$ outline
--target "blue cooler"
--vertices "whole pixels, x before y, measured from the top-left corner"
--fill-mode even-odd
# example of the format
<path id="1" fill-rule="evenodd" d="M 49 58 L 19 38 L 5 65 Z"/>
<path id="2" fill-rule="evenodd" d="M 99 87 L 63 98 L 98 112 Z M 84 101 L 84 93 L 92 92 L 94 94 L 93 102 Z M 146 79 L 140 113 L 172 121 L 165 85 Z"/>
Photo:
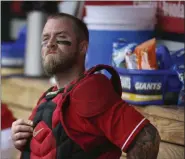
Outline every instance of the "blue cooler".
<path id="1" fill-rule="evenodd" d="M 154 35 L 155 23 L 150 21 L 144 21 L 138 24 L 133 22 L 126 22 L 125 23 L 123 19 L 116 21 L 110 20 L 110 23 L 108 20 L 105 22 L 96 20 L 92 20 L 84 17 L 84 21 L 88 24 L 87 25 L 89 32 L 89 45 L 87 54 L 86 59 L 86 68 L 89 68 L 95 65 L 100 64 L 104 64 L 111 65 L 112 61 L 112 49 L 113 43 L 118 40 L 117 39 L 121 38 L 125 39 L 128 43 L 133 43 L 131 42 L 137 43 L 141 43 L 150 39 L 154 37 Z"/>
<path id="2" fill-rule="evenodd" d="M 87 68 L 89 68 L 95 65 L 100 64 L 106 64 L 111 65 L 112 61 L 112 45 L 118 38 L 122 37 L 128 41 L 126 42 L 133 42 L 140 43 L 150 39 L 154 37 L 154 32 L 152 31 L 114 31 L 96 30 L 89 30 L 90 37 L 90 41 L 87 54 Z"/>
<path id="3" fill-rule="evenodd" d="M 89 46 L 86 59 L 86 68 L 89 68 L 95 65 L 100 64 L 104 64 L 111 65 L 112 61 L 112 46 L 115 41 L 120 38 L 124 38 L 128 43 L 141 43 L 150 39 L 154 37 L 154 33 L 156 21 L 156 8 L 152 6 L 146 5 L 139 6 L 127 5 L 102 5 L 104 6 L 99 5 L 95 6 L 91 5 L 86 5 L 86 15 L 83 20 L 87 25 L 90 35 Z"/>

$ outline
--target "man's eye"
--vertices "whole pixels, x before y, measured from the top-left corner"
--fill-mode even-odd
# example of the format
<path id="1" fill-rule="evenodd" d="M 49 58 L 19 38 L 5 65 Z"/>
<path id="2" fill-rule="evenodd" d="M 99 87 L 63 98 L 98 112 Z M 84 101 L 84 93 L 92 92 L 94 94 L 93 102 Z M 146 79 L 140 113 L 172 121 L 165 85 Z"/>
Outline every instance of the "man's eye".
<path id="1" fill-rule="evenodd" d="M 42 43 L 45 43 L 49 40 L 46 39 L 42 39 Z"/>
<path id="2" fill-rule="evenodd" d="M 71 44 L 71 42 L 66 40 L 57 40 L 57 44 L 61 44 L 70 46 Z"/>
<path id="3" fill-rule="evenodd" d="M 46 40 L 42 40 L 41 45 L 43 46 L 47 44 L 49 42 Z"/>
<path id="4" fill-rule="evenodd" d="M 41 40 L 44 41 L 48 41 L 48 39 L 49 38 L 45 37 Z"/>

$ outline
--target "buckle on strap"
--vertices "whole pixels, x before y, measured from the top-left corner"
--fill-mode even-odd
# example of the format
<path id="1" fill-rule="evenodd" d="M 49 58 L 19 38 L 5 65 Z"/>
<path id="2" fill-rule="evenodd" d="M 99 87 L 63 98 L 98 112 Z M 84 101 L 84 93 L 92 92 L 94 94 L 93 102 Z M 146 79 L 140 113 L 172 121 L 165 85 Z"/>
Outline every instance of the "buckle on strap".
<path id="1" fill-rule="evenodd" d="M 46 94 L 45 99 L 47 99 L 48 100 L 53 98 L 60 93 L 64 92 L 64 88 L 61 88 L 56 91 L 50 92 L 49 92 Z"/>

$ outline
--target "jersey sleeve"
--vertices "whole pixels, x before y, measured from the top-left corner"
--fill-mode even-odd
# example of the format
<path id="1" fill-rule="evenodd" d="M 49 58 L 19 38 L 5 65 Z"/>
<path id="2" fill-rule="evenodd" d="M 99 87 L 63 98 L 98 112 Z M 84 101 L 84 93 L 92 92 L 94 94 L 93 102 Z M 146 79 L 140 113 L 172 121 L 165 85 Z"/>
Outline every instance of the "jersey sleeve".
<path id="1" fill-rule="evenodd" d="M 133 107 L 129 105 L 122 100 L 121 100 L 113 106 L 108 110 L 102 114 L 94 118 L 94 122 L 111 142 L 119 147 L 123 152 L 127 152 L 127 150 L 129 146 L 132 142 L 136 136 L 147 123 L 149 123 L 149 120 L 148 120 L 140 113 Z"/>

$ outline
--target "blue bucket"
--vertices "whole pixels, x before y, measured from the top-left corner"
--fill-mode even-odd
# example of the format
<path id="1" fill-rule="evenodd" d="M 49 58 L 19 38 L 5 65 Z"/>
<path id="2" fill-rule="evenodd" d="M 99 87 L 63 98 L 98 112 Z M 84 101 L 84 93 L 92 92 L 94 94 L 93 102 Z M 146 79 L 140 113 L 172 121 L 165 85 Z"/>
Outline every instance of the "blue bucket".
<path id="1" fill-rule="evenodd" d="M 154 37 L 154 33 L 155 23 L 147 22 L 142 22 L 141 24 L 129 23 L 121 21 L 117 21 L 119 22 L 117 24 L 114 20 L 114 24 L 107 24 L 109 23 L 102 24 L 102 22 L 99 24 L 93 24 L 93 21 L 89 21 L 86 19 L 83 20 L 87 23 L 87 25 L 89 32 L 89 45 L 86 58 L 86 68 L 89 68 L 94 66 L 95 65 L 100 64 L 104 64 L 111 65 L 112 61 L 112 53 L 113 43 L 118 40 L 116 39 L 122 38 L 126 40 L 127 42 L 132 43 L 132 42 L 137 43 L 141 43 Z"/>
<path id="2" fill-rule="evenodd" d="M 15 42 L 2 42 L 1 44 L 1 48 L 2 62 L 1 60 L 2 67 L 23 67 L 24 63 L 25 50 L 26 42 L 26 26 L 23 26 L 20 30 L 18 38 Z"/>
<path id="3" fill-rule="evenodd" d="M 2 48 L 1 52 L 2 58 L 2 62 L 1 60 L 2 67 L 23 67 L 24 63 L 24 56 L 25 48 L 25 44 L 9 43 L 1 43 L 1 48 Z"/>
<path id="4" fill-rule="evenodd" d="M 122 98 L 127 102 L 134 105 L 164 105 L 164 104 L 168 105 L 177 104 L 178 99 L 178 95 L 182 86 L 182 83 L 180 82 L 176 72 L 172 70 L 131 70 L 119 68 L 116 68 L 120 76 L 122 87 L 123 92 L 122 94 Z"/>

